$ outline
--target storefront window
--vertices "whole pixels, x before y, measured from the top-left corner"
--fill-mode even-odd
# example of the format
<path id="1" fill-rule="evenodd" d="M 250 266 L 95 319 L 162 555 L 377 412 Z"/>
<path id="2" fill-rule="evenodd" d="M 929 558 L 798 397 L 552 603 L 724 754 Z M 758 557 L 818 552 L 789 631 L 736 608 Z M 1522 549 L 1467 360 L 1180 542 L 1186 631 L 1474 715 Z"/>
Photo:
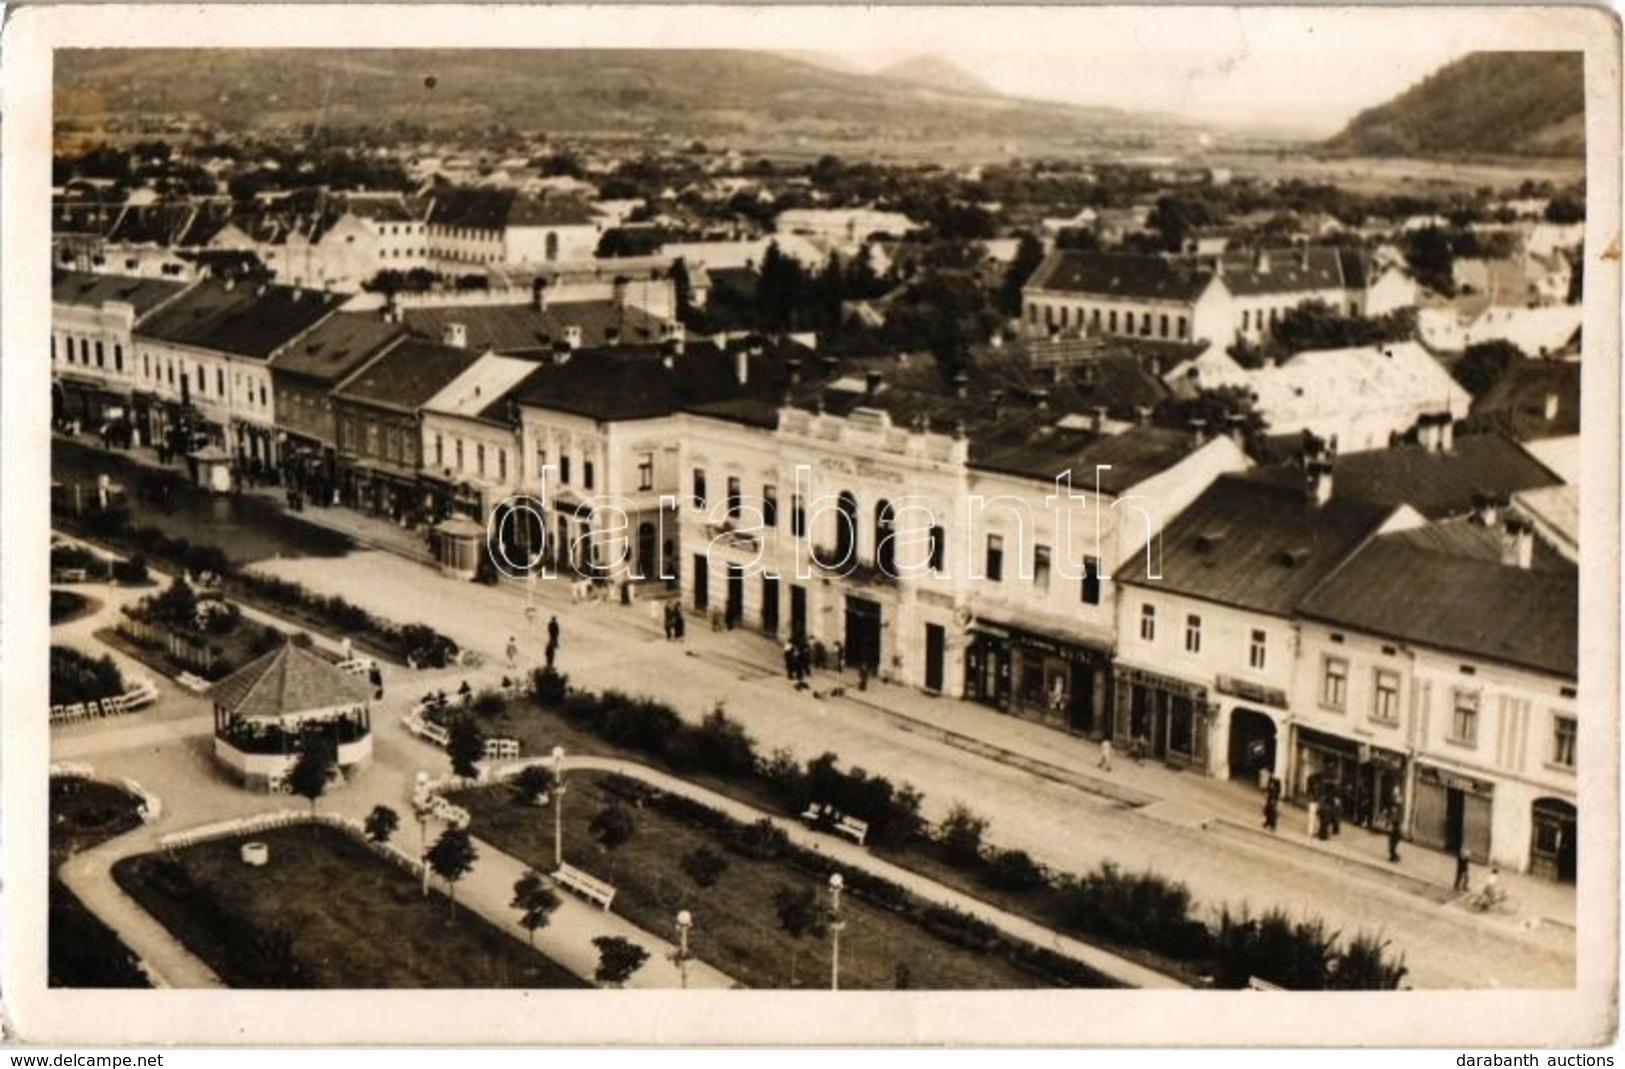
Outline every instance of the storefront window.
<path id="1" fill-rule="evenodd" d="M 1188 756 L 1195 756 L 1195 731 L 1196 713 L 1192 699 L 1173 694 L 1169 704 L 1169 724 L 1168 749 L 1176 753 Z"/>

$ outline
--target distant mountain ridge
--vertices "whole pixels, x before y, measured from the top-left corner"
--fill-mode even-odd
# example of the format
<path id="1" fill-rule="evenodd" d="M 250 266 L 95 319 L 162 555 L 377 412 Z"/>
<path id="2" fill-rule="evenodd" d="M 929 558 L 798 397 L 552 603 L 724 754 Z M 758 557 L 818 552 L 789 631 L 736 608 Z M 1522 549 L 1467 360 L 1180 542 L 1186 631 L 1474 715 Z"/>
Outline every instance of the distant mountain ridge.
<path id="1" fill-rule="evenodd" d="M 1478 52 L 1447 65 L 1395 99 L 1358 114 L 1343 131 L 1323 145 L 1330 152 L 1347 155 L 1432 157 L 1475 156 L 1583 157 L 1585 98 L 1582 52 Z"/>
<path id="2" fill-rule="evenodd" d="M 836 134 L 908 139 L 1006 138 L 1073 138 L 1094 133 L 1184 127 L 1164 117 L 1132 114 L 1118 109 L 1023 100 L 998 95 L 952 65 L 925 56 L 876 75 L 837 70 L 778 53 L 732 50 L 216 50 L 57 51 L 57 119 L 83 126 L 104 115 L 189 114 L 226 129 L 385 126 L 395 122 L 471 131 L 498 124 L 553 133 L 592 131 L 673 132 L 701 136 L 767 133 L 784 137 Z"/>
<path id="3" fill-rule="evenodd" d="M 873 76 L 925 88 L 974 96 L 998 96 L 1002 95 L 980 79 L 942 58 L 931 55 L 919 55 L 894 63 L 875 72 Z"/>

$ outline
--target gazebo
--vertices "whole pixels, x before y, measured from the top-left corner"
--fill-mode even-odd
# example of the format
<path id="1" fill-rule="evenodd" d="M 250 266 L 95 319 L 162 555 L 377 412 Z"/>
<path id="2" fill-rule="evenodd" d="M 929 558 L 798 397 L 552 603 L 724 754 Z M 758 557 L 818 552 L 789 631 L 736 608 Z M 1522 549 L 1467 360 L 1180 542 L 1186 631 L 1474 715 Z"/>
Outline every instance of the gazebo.
<path id="1" fill-rule="evenodd" d="M 435 556 L 443 572 L 462 579 L 472 579 L 478 571 L 481 544 L 486 534 L 485 528 L 472 519 L 461 515 L 455 515 L 433 528 Z"/>
<path id="2" fill-rule="evenodd" d="M 215 493 L 228 493 L 232 487 L 232 476 L 231 471 L 232 455 L 218 445 L 210 444 L 189 454 L 189 458 L 196 463 L 197 486 Z"/>
<path id="3" fill-rule="evenodd" d="M 348 773 L 371 760 L 370 704 L 373 688 L 367 680 L 343 670 L 311 649 L 289 642 L 241 668 L 212 687 L 215 718 L 215 756 L 247 786 L 279 787 L 306 744 L 316 738 L 324 738 L 333 746 L 339 768 Z"/>

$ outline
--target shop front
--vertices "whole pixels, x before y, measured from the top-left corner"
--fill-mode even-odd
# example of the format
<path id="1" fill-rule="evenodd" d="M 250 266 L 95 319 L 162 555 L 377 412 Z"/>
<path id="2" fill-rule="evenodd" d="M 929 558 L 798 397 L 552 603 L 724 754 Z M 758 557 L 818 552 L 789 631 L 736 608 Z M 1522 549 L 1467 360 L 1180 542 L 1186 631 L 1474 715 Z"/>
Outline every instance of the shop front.
<path id="1" fill-rule="evenodd" d="M 1412 838 L 1419 844 L 1455 854 L 1465 847 L 1477 863 L 1487 863 L 1490 857 L 1494 793 L 1494 783 L 1446 769 L 1417 762 L 1411 831 Z"/>
<path id="2" fill-rule="evenodd" d="M 105 424 L 129 419 L 130 395 L 107 389 L 100 380 L 75 376 L 71 373 L 61 373 L 58 379 L 57 390 L 53 391 L 53 415 L 59 424 L 76 423 L 81 431 L 99 433 Z"/>
<path id="3" fill-rule="evenodd" d="M 1209 763 L 1209 737 L 1215 709 L 1206 686 L 1133 667 L 1119 665 L 1116 669 L 1116 714 L 1114 718 L 1114 741 L 1126 752 L 1145 755 L 1174 766 L 1207 770 Z"/>
<path id="4" fill-rule="evenodd" d="M 1294 770 L 1289 798 L 1298 803 L 1323 802 L 1334 796 L 1340 800 L 1344 820 L 1368 828 L 1386 828 L 1395 814 L 1402 814 L 1408 758 L 1402 753 L 1300 726 L 1297 730 Z"/>
<path id="5" fill-rule="evenodd" d="M 974 700 L 1012 714 L 1077 733 L 1103 738 L 1111 732 L 1110 697 L 1111 657 L 1109 651 L 1076 643 L 1054 634 L 978 619 L 973 625 L 970 643 L 966 651 L 966 695 Z"/>

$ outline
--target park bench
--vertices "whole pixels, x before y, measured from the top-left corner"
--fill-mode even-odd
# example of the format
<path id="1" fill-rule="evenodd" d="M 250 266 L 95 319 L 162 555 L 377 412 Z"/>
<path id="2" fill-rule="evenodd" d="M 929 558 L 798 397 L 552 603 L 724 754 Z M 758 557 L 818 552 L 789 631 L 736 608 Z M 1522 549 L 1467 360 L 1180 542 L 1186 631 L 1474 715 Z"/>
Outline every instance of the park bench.
<path id="1" fill-rule="evenodd" d="M 517 740 L 509 738 L 492 738 L 484 741 L 484 756 L 487 760 L 516 758 L 520 756 L 520 744 Z"/>
<path id="2" fill-rule="evenodd" d="M 339 669 L 353 675 L 366 676 L 371 668 L 371 663 L 367 658 L 353 657 L 346 660 L 339 661 L 335 666 Z"/>
<path id="3" fill-rule="evenodd" d="M 209 682 L 190 672 L 183 672 L 176 678 L 179 684 L 192 692 L 200 694 L 204 693 L 212 686 Z"/>
<path id="4" fill-rule="evenodd" d="M 58 575 L 58 581 L 62 583 L 82 583 L 86 582 L 88 577 L 86 569 L 80 568 L 68 568 L 59 570 Z"/>
<path id="5" fill-rule="evenodd" d="M 616 894 L 616 890 L 612 885 L 578 869 L 565 864 L 552 874 L 552 878 L 560 885 L 600 905 L 607 912 Z"/>
<path id="6" fill-rule="evenodd" d="M 823 828 L 851 839 L 858 845 L 864 844 L 869 826 L 867 822 L 842 814 L 831 806 L 815 802 L 801 815 L 803 819 L 816 828 Z"/>
<path id="7" fill-rule="evenodd" d="M 134 710 L 156 702 L 161 694 L 152 679 L 142 678 L 136 681 L 133 688 L 124 697 L 125 710 Z"/>

